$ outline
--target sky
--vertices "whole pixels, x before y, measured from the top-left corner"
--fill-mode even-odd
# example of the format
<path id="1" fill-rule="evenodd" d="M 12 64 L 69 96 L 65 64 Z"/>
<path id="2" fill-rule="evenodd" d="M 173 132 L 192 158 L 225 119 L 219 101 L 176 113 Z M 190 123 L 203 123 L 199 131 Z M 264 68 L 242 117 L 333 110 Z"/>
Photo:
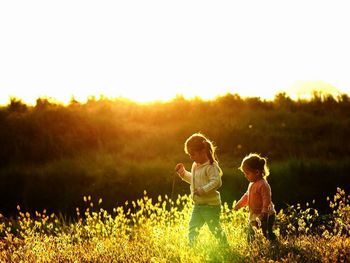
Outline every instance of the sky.
<path id="1" fill-rule="evenodd" d="M 196 96 L 209 99 L 228 93 L 271 99 L 279 92 L 285 92 L 292 97 L 302 97 L 317 89 L 335 95 L 343 93 L 350 94 L 350 41 L 348 36 L 350 20 L 346 1 L 314 1 L 310 0 L 276 1 L 266 0 L 262 1 L 180 0 L 128 0 L 122 1 L 62 0 L 58 1 L 40 0 L 0 0 L 0 104 L 7 104 L 11 95 L 33 104 L 40 97 L 52 98 L 65 103 L 73 96 L 80 101 L 85 101 L 90 96 L 124 97 L 138 101 L 169 100 L 180 94 L 188 98 Z"/>

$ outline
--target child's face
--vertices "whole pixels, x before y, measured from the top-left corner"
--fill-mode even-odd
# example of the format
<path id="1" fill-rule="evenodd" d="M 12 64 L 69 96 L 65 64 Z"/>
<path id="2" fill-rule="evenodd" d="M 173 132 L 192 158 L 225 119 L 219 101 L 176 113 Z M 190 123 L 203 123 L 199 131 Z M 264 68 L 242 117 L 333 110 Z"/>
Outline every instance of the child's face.
<path id="1" fill-rule="evenodd" d="M 246 167 L 243 167 L 243 172 L 248 181 L 253 182 L 257 181 L 257 180 L 262 178 L 262 174 L 261 171 L 257 170 L 253 170 Z"/>
<path id="2" fill-rule="evenodd" d="M 204 149 L 202 150 L 196 151 L 190 150 L 189 149 L 188 154 L 191 160 L 197 163 L 202 164 L 209 160 Z"/>

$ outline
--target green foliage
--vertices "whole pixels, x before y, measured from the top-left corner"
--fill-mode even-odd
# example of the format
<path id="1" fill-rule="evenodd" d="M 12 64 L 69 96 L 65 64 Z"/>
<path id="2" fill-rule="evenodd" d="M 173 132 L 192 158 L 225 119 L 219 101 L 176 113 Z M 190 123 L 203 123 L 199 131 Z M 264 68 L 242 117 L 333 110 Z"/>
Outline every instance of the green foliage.
<path id="1" fill-rule="evenodd" d="M 255 151 L 265 153 L 274 158 L 307 157 L 319 157 L 326 158 L 343 156 L 349 153 L 348 141 L 350 102 L 344 98 L 338 101 L 330 98 L 315 97 L 312 101 L 293 101 L 284 95 L 277 95 L 275 101 L 262 101 L 258 98 L 248 98 L 244 100 L 237 95 L 228 94 L 213 101 L 189 100 L 178 98 L 166 103 L 157 103 L 142 105 L 122 100 L 91 100 L 84 104 L 75 103 L 65 106 L 51 103 L 47 100 L 38 98 L 36 107 L 25 106 L 19 99 L 12 99 L 7 111 L 3 111 L 1 119 L 1 138 L 3 143 L 0 152 L 2 162 L 6 164 L 11 161 L 16 163 L 29 162 L 46 162 L 55 159 L 80 154 L 85 151 L 94 151 L 98 150 L 122 153 L 137 159 L 151 158 L 166 153 L 171 155 L 182 150 L 181 146 L 185 137 L 196 131 L 203 131 L 217 143 L 221 154 L 231 154 L 237 158 L 246 152 Z"/>
<path id="2" fill-rule="evenodd" d="M 263 101 L 258 98 L 243 99 L 237 95 L 228 94 L 211 101 L 187 100 L 179 96 L 172 101 L 163 103 L 139 104 L 124 100 L 91 99 L 83 105 L 73 100 L 67 107 L 39 97 L 35 106 L 27 106 L 18 99 L 13 98 L 8 106 L 0 108 L 0 206 L 3 213 L 13 213 L 11 208 L 19 204 L 29 210 L 48 208 L 71 214 L 81 195 L 89 194 L 103 197 L 109 210 L 115 203 L 140 197 L 145 188 L 152 197 L 170 192 L 174 165 L 178 162 L 184 162 L 189 169 L 190 161 L 183 151 L 183 143 L 188 136 L 195 132 L 202 132 L 215 142 L 221 167 L 224 171 L 222 192 L 223 200 L 230 202 L 238 198 L 246 190 L 246 180 L 236 169 L 241 159 L 249 152 L 257 152 L 268 157 L 272 173 L 269 179 L 273 189 L 273 197 L 279 208 L 287 204 L 323 198 L 323 194 L 335 190 L 337 186 L 347 188 L 346 177 L 350 171 L 349 161 L 350 151 L 350 100 L 345 94 L 338 98 L 317 94 L 309 101 L 293 101 L 284 94 L 278 94 L 274 101 Z M 177 181 L 175 192 L 182 194 L 188 192 L 188 186 Z"/>

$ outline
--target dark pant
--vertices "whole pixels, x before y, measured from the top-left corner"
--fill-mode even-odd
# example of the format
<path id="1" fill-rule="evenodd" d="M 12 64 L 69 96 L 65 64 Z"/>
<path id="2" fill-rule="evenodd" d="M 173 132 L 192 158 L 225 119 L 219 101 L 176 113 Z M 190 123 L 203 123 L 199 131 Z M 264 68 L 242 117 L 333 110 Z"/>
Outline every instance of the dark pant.
<path id="1" fill-rule="evenodd" d="M 189 241 L 191 246 L 196 238 L 201 227 L 206 223 L 212 233 L 223 245 L 227 245 L 227 237 L 220 224 L 220 220 L 221 206 L 219 205 L 194 205 L 192 212 L 191 218 L 189 224 Z"/>
<path id="2" fill-rule="evenodd" d="M 261 227 L 260 225 L 263 234 L 268 240 L 272 241 L 276 239 L 276 235 L 273 232 L 273 227 L 275 220 L 275 214 L 271 214 L 273 215 L 270 215 L 264 220 L 261 221 Z M 254 221 L 249 225 L 248 234 L 248 240 L 250 243 L 253 239 L 254 240 L 255 233 L 254 228 L 259 228 L 259 226 L 256 221 Z"/>

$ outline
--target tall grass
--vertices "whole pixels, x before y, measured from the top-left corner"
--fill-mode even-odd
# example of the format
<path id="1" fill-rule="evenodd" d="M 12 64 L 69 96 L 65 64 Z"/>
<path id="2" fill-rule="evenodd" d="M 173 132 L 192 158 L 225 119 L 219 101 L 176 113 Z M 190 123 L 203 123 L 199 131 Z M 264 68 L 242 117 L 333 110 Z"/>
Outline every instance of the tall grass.
<path id="1" fill-rule="evenodd" d="M 207 227 L 202 228 L 198 241 L 193 249 L 188 246 L 187 235 L 187 226 L 192 206 L 189 196 L 178 196 L 176 200 L 172 200 L 167 196 L 160 196 L 155 200 L 148 197 L 146 192 L 142 198 L 135 201 L 127 202 L 123 205 L 115 208 L 112 213 L 108 213 L 103 207 L 103 199 L 94 201 L 90 196 L 84 197 L 85 207 L 84 212 L 77 208 L 75 221 L 70 221 L 59 215 L 53 214 L 49 215 L 46 210 L 32 214 L 23 211 L 18 206 L 18 216 L 14 220 L 0 216 L 0 262 L 7 262 L 244 262 L 350 262 L 350 197 L 339 188 L 333 199 L 328 201 L 333 212 L 329 218 L 325 219 L 320 216 L 315 209 L 308 208 L 303 209 L 299 206 L 292 206 L 278 213 L 275 231 L 278 236 L 278 242 L 270 243 L 264 239 L 260 231 L 254 243 L 247 243 L 246 236 L 247 210 L 236 212 L 230 210 L 226 202 L 222 207 L 222 223 L 228 237 L 229 249 L 222 248 L 210 233 Z"/>

